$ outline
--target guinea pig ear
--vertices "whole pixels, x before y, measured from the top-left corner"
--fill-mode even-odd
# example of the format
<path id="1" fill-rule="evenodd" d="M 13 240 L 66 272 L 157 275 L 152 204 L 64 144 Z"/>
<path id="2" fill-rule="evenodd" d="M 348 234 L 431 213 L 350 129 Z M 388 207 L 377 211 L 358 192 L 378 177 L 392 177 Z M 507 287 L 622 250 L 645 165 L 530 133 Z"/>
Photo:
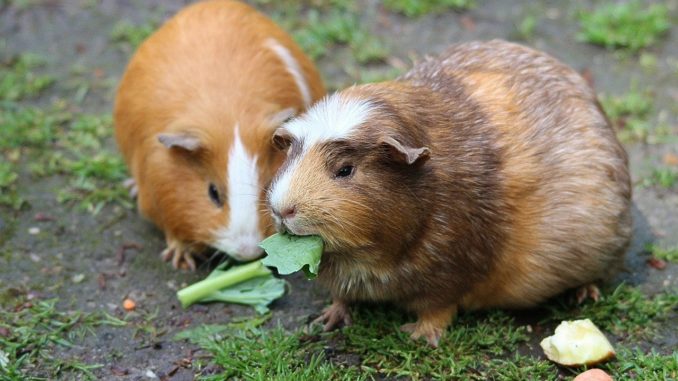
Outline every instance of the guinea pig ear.
<path id="1" fill-rule="evenodd" d="M 272 143 L 275 148 L 282 151 L 286 151 L 290 146 L 292 141 L 292 137 L 289 132 L 283 127 L 278 127 L 274 132 L 272 138 Z"/>
<path id="2" fill-rule="evenodd" d="M 398 163 L 410 165 L 417 163 L 422 164 L 430 158 L 430 149 L 427 147 L 421 147 L 417 148 L 405 146 L 392 137 L 386 137 L 381 139 L 381 144 L 386 147 L 391 158 Z"/>
<path id="3" fill-rule="evenodd" d="M 272 126 L 277 127 L 284 123 L 288 121 L 296 115 L 296 109 L 292 108 L 286 108 L 282 110 L 275 113 L 269 117 L 269 121 Z"/>
<path id="4" fill-rule="evenodd" d="M 176 147 L 190 152 L 194 152 L 198 150 L 202 146 L 201 142 L 199 138 L 193 135 L 186 133 L 166 133 L 157 135 L 157 140 L 161 143 L 167 148 L 172 148 Z"/>

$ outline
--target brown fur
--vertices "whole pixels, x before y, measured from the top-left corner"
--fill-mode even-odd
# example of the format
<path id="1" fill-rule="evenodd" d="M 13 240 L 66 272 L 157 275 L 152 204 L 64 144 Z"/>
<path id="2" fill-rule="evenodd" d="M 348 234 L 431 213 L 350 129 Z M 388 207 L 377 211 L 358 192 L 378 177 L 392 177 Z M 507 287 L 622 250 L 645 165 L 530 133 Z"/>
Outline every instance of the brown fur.
<path id="1" fill-rule="evenodd" d="M 295 225 L 306 227 L 306 234 L 320 234 L 328 245 L 321 264 L 319 280 L 329 288 L 338 304 L 361 300 L 392 301 L 418 314 L 417 325 L 404 327 L 414 338 L 425 337 L 434 345 L 458 308 L 529 307 L 565 290 L 600 280 L 620 264 L 631 234 L 630 205 L 631 191 L 626 154 L 586 82 L 574 71 L 544 53 L 502 41 L 457 44 L 438 57 L 422 62 L 396 81 L 354 87 L 340 92 L 340 97 L 369 100 L 377 110 L 348 139 L 327 142 L 310 150 L 300 163 L 286 196 L 290 205 L 296 205 Z M 393 155 L 382 142 L 386 135 L 411 148 L 430 148 L 430 159 L 410 165 L 394 162 Z M 356 167 L 352 178 L 338 180 L 331 175 L 346 162 Z M 293 141 L 287 162 L 297 159 Z M 332 322 L 329 312 L 320 319 Z"/>
<path id="2" fill-rule="evenodd" d="M 138 187 L 138 204 L 140 212 L 160 227 L 165 233 L 169 248 L 174 248 L 181 255 L 187 255 L 210 242 L 213 229 L 228 225 L 229 207 L 227 201 L 223 208 L 216 208 L 207 195 L 208 184 L 213 181 L 223 193 L 228 187 L 226 173 L 229 150 L 232 144 L 234 127 L 238 123 L 242 140 L 247 150 L 258 157 L 260 180 L 265 187 L 283 160 L 282 156 L 270 147 L 270 138 L 275 127 L 271 116 L 289 107 L 300 113 L 305 108 L 300 91 L 280 58 L 264 45 L 271 37 L 290 51 L 301 67 L 314 101 L 324 94 L 322 82 L 314 66 L 287 34 L 270 20 L 247 5 L 235 1 L 215 0 L 194 4 L 179 12 L 142 44 L 129 63 L 118 90 L 114 111 L 117 141 Z M 175 148 L 169 149 L 158 142 L 158 134 L 171 132 L 189 133 L 201 140 L 199 152 L 187 152 Z M 271 233 L 270 217 L 261 207 L 261 232 Z"/>

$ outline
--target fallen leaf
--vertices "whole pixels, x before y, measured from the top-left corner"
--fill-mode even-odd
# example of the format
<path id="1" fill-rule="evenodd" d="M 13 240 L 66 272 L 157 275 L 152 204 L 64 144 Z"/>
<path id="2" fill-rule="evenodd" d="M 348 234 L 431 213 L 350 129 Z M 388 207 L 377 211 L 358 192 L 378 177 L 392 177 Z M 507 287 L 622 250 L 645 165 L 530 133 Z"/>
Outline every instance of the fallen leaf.
<path id="1" fill-rule="evenodd" d="M 471 32 L 475 31 L 476 27 L 476 24 L 474 20 L 471 16 L 467 15 L 463 15 L 460 19 L 461 24 L 464 29 Z"/>
<path id="2" fill-rule="evenodd" d="M 666 165 L 674 166 L 678 166 L 678 155 L 672 153 L 668 153 L 664 155 L 663 160 Z"/>
<path id="3" fill-rule="evenodd" d="M 658 270 L 662 270 L 666 268 L 667 264 L 664 260 L 655 257 L 651 257 L 647 259 L 646 263 L 651 267 Z"/>
<path id="4" fill-rule="evenodd" d="M 100 290 L 105 290 L 106 288 L 106 278 L 104 273 L 99 273 L 97 280 Z"/>
<path id="5" fill-rule="evenodd" d="M 53 221 L 56 219 L 55 218 L 44 213 L 39 212 L 34 215 L 34 220 L 38 222 L 46 222 Z"/>
<path id="6" fill-rule="evenodd" d="M 124 263 L 125 259 L 125 255 L 126 251 L 131 249 L 142 250 L 143 248 L 144 247 L 140 244 L 135 242 L 126 242 L 120 247 L 116 254 L 116 258 L 118 263 L 118 266 L 120 266 Z"/>
<path id="7" fill-rule="evenodd" d="M 110 368 L 112 374 L 116 376 L 125 376 L 129 374 L 129 370 L 121 367 L 114 365 Z"/>

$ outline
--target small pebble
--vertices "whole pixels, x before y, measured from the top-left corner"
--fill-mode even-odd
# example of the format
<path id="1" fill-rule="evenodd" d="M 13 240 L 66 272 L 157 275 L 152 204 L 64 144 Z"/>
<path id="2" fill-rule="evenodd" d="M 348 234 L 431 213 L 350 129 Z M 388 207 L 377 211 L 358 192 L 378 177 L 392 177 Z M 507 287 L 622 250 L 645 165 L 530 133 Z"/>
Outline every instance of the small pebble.
<path id="1" fill-rule="evenodd" d="M 127 311 L 131 311 L 135 309 L 136 308 L 136 304 L 133 299 L 128 298 L 123 301 L 123 308 Z"/>
<path id="2" fill-rule="evenodd" d="M 159 379 L 159 377 L 150 369 L 145 372 L 145 376 L 150 379 L 155 380 Z"/>
<path id="3" fill-rule="evenodd" d="M 28 229 L 28 233 L 32 235 L 36 235 L 40 233 L 41 231 L 39 227 L 32 227 Z"/>

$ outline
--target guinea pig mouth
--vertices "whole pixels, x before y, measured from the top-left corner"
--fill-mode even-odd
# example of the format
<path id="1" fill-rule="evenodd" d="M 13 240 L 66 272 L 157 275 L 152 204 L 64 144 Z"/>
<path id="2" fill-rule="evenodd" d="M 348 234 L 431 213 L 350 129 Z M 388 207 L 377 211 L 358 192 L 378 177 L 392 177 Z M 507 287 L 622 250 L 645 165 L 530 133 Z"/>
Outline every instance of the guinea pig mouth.
<path id="1" fill-rule="evenodd" d="M 282 220 L 277 227 L 278 232 L 285 234 L 297 235 L 298 236 L 311 235 L 315 234 L 305 226 L 299 226 L 299 224 L 287 222 Z"/>

